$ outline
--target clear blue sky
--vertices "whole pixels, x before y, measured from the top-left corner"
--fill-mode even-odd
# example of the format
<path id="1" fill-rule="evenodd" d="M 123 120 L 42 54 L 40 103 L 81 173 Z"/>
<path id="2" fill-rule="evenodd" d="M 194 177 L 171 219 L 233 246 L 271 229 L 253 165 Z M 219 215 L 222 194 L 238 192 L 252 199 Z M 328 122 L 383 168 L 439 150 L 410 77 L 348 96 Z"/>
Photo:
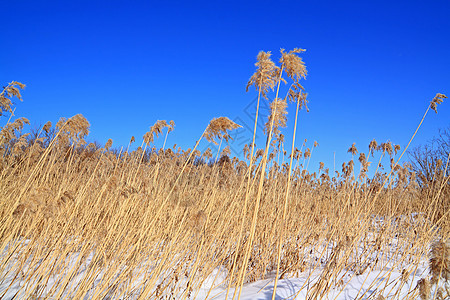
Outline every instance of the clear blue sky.
<path id="1" fill-rule="evenodd" d="M 0 23 L 2 30 L 0 53 L 0 83 L 4 85 L 13 79 L 25 83 L 24 102 L 17 105 L 16 115 L 29 118 L 33 126 L 82 113 L 91 123 L 90 139 L 105 143 L 108 138 L 114 139 L 114 146 L 126 145 L 133 134 L 140 144 L 143 135 L 157 119 L 175 120 L 176 129 L 168 138 L 168 145 L 176 143 L 184 148 L 192 147 L 212 117 L 226 116 L 252 127 L 251 104 L 257 95 L 255 91 L 245 92 L 246 82 L 253 73 L 257 53 L 261 50 L 273 52 L 276 60 L 280 48 L 292 49 L 298 47 L 307 49 L 303 56 L 309 72 L 307 79 L 303 84 L 309 94 L 310 112 L 301 111 L 298 132 L 298 147 L 306 137 L 310 147 L 315 139 L 321 146 L 314 150 L 311 165 L 315 168 L 321 160 L 332 169 L 334 151 L 338 165 L 351 157 L 346 151 L 354 141 L 359 149 L 367 152 L 368 143 L 374 138 L 381 143 L 388 139 L 397 144 L 406 145 L 430 101 L 438 91 L 450 96 L 450 1 L 146 1 L 17 1 L 3 2 Z M 414 143 L 422 143 L 436 135 L 438 128 L 450 127 L 450 100 L 438 107 L 439 115 L 429 114 Z M 291 139 L 295 109 L 293 105 L 289 107 L 289 124 L 284 133 L 287 140 Z M 242 146 L 235 144 L 234 148 L 240 152 Z"/>

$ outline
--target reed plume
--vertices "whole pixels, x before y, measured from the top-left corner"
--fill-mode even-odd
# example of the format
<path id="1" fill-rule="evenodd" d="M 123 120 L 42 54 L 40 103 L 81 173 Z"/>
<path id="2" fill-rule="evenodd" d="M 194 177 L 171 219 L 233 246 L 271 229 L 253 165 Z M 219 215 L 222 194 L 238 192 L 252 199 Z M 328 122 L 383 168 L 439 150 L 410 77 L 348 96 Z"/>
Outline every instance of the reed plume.
<path id="1" fill-rule="evenodd" d="M 211 120 L 204 133 L 203 136 L 208 142 L 212 142 L 216 145 L 218 145 L 216 138 L 221 140 L 224 139 L 228 142 L 231 137 L 228 132 L 235 129 L 243 127 L 235 123 L 226 117 L 218 117 L 220 118 L 215 118 Z"/>
<path id="2" fill-rule="evenodd" d="M 372 156 L 373 158 L 374 152 L 375 151 L 378 149 L 378 144 L 376 140 L 374 138 L 369 144 L 369 152 Z"/>
<path id="3" fill-rule="evenodd" d="M 433 111 L 437 114 L 437 105 L 443 103 L 443 99 L 446 99 L 447 97 L 446 95 L 439 93 L 437 93 L 435 97 L 434 97 L 430 103 L 430 106 Z"/>
<path id="4" fill-rule="evenodd" d="M 105 145 L 105 150 L 109 150 L 111 147 L 113 143 L 113 140 L 112 139 L 108 139 L 107 143 Z"/>
<path id="5" fill-rule="evenodd" d="M 172 131 L 174 128 L 174 123 L 175 122 L 171 121 L 170 125 L 164 120 L 157 120 L 153 126 L 151 126 L 149 131 L 145 133 L 143 139 L 145 144 L 149 145 L 149 144 L 154 142 L 154 139 L 158 137 L 162 133 L 164 128 L 168 128 L 168 131 Z"/>
<path id="6" fill-rule="evenodd" d="M 271 113 L 268 118 L 268 120 L 264 127 L 265 134 L 266 132 L 267 136 L 272 128 L 272 134 L 275 138 L 274 143 L 277 138 L 281 134 L 280 127 L 285 128 L 287 124 L 287 104 L 285 99 L 278 99 L 273 100 L 270 105 Z"/>
<path id="7" fill-rule="evenodd" d="M 431 295 L 431 285 L 429 280 L 423 278 L 419 280 L 416 287 L 419 291 L 419 295 L 422 300 L 426 300 L 430 299 Z"/>
<path id="8" fill-rule="evenodd" d="M 438 283 L 441 278 L 446 282 L 450 279 L 450 243 L 442 240 L 435 242 L 432 246 L 432 250 L 431 250 L 429 262 L 430 272 L 432 276 L 431 281 L 432 284 Z"/>
<path id="9" fill-rule="evenodd" d="M 20 91 L 20 89 L 24 90 L 25 86 L 25 85 L 21 83 L 16 81 L 11 81 L 7 86 L 3 88 L 2 92 L 0 94 L 0 116 L 5 112 L 13 113 L 12 112 L 12 101 L 11 99 L 15 97 L 21 101 L 22 101 L 22 97 Z"/>
<path id="10" fill-rule="evenodd" d="M 354 142 L 351 147 L 347 150 L 347 152 L 352 154 L 353 155 L 357 154 L 358 152 L 358 151 L 356 147 Z"/>
<path id="11" fill-rule="evenodd" d="M 251 86 L 255 86 L 256 89 L 260 92 L 263 97 L 267 99 L 267 93 L 271 90 L 273 90 L 277 80 L 279 69 L 271 59 L 271 53 L 269 50 L 268 52 L 260 51 L 257 57 L 257 61 L 255 65 L 257 69 L 254 74 L 250 77 L 246 87 L 247 92 Z"/>
<path id="12" fill-rule="evenodd" d="M 297 84 L 301 79 L 305 79 L 307 75 L 306 67 L 302 59 L 298 54 L 305 52 L 307 50 L 299 48 L 296 48 L 288 52 L 285 52 L 285 49 L 281 49 L 281 55 L 280 62 L 284 67 L 286 74 L 290 78 Z"/>
<path id="13" fill-rule="evenodd" d="M 50 129 L 51 129 L 52 123 L 49 121 L 45 123 L 42 129 L 44 132 L 49 133 Z"/>
<path id="14" fill-rule="evenodd" d="M 74 141 L 79 141 L 89 134 L 90 123 L 87 120 L 82 114 L 78 114 L 68 119 L 64 118 L 60 118 L 56 125 L 56 129 L 60 131 L 62 135 L 67 135 L 68 138 Z"/>

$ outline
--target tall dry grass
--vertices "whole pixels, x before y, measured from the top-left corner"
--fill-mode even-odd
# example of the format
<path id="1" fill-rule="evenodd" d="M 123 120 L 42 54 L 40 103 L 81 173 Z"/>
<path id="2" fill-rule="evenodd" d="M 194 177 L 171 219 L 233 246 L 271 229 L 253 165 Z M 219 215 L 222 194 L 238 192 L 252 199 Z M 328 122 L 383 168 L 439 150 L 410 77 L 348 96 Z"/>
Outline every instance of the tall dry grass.
<path id="1" fill-rule="evenodd" d="M 275 275 L 274 296 L 278 279 L 303 273 L 312 276 L 315 270 L 322 270 L 319 279 L 304 287 L 310 299 L 323 299 L 331 289 L 345 285 L 344 274 L 364 277 L 370 270 L 381 270 L 388 266 L 405 274 L 398 283 L 392 284 L 389 278 L 372 282 L 373 296 L 361 290 L 357 298 L 380 296 L 384 293 L 401 289 L 417 270 L 422 260 L 430 253 L 430 276 L 421 280 L 416 288 L 411 288 L 410 299 L 427 296 L 431 288 L 449 279 L 448 243 L 450 224 L 450 188 L 446 171 L 436 170 L 434 179 L 428 186 L 417 186 L 416 176 L 406 164 L 399 164 L 403 151 L 393 143 L 371 141 L 366 152 L 359 152 L 354 143 L 349 150 L 353 158 L 342 166 L 342 170 L 333 175 L 322 163 L 316 172 L 306 171 L 314 147 L 294 149 L 296 137 L 292 136 L 292 153 L 285 153 L 282 128 L 286 126 L 286 108 L 290 99 L 296 106 L 295 128 L 300 108 L 307 108 L 306 94 L 300 82 L 308 73 L 299 55 L 305 50 L 297 49 L 289 52 L 281 51 L 279 67 L 271 59 L 271 53 L 261 52 L 257 59 L 257 70 L 248 83 L 258 90 L 258 104 L 271 93 L 275 94 L 266 128 L 267 139 L 263 149 L 256 149 L 255 140 L 244 148 L 244 159 L 230 158 L 226 147 L 220 158 L 209 164 L 214 155 L 209 149 L 202 154 L 197 149 L 202 138 L 219 144 L 231 138 L 230 132 L 240 126 L 224 117 L 211 120 L 192 149 L 166 148 L 167 135 L 174 130 L 175 122 L 157 121 L 143 137 L 142 145 L 132 152 L 129 146 L 136 140 L 133 136 L 126 150 L 114 151 L 110 139 L 105 146 L 85 143 L 91 124 L 81 115 L 61 119 L 54 127 L 48 122 L 33 139 L 22 131 L 27 119 L 8 120 L 0 131 L 0 287 L 0 299 L 14 291 L 16 298 L 43 299 L 124 299 L 194 299 L 206 279 L 221 269 L 228 275 L 223 283 L 218 275 L 207 296 L 216 296 L 214 286 L 222 287 L 223 293 L 218 297 L 240 298 L 243 284 Z M 12 113 L 12 97 L 20 97 L 21 84 L 13 81 L 1 92 L 1 111 Z M 435 111 L 446 95 L 438 94 L 431 102 L 420 124 L 430 109 Z M 157 150 L 152 144 L 160 135 L 164 135 L 164 146 Z M 279 96 L 281 82 L 290 86 L 285 98 Z M 367 175 L 371 164 L 377 168 L 373 177 Z M 387 157 L 391 163 L 381 170 L 380 165 Z M 255 132 L 259 116 L 255 116 Z"/>

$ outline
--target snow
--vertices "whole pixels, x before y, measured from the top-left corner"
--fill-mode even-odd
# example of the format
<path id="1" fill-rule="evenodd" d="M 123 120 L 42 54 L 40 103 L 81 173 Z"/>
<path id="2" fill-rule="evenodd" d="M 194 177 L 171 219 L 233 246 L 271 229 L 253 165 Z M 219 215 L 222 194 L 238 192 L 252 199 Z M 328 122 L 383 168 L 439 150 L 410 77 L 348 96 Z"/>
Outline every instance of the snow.
<path id="1" fill-rule="evenodd" d="M 418 299 L 416 288 L 418 280 L 428 276 L 427 261 L 423 260 L 418 266 L 413 268 L 414 272 L 408 275 L 406 280 L 402 281 L 402 273 L 392 268 L 387 267 L 382 270 L 371 270 L 359 275 L 351 271 L 343 271 L 334 278 L 325 278 L 331 285 L 329 290 L 323 299 L 371 299 L 381 294 L 387 299 Z M 278 281 L 276 299 L 307 299 L 321 279 L 324 279 L 324 270 L 322 265 L 311 273 L 307 271 L 300 273 L 295 277 L 289 277 Z M 191 293 L 191 299 L 224 299 L 226 294 L 226 279 L 227 273 L 224 268 L 216 268 L 204 281 L 201 287 Z M 274 284 L 274 277 L 270 276 L 269 278 L 250 283 L 244 285 L 241 294 L 241 299 L 272 299 Z M 2 278 L 0 289 L 0 296 L 7 290 L 2 299 L 23 299 L 24 283 L 14 277 L 12 273 Z M 69 284 L 74 287 L 82 280 L 93 256 L 86 258 L 85 264 Z M 79 253 L 75 253 L 68 257 L 66 272 L 77 263 Z M 42 296 L 49 292 L 59 278 L 51 277 L 46 286 Z M 229 292 L 228 299 L 231 299 L 235 291 L 232 287 Z M 138 280 L 132 285 L 138 289 L 142 282 Z M 102 274 L 100 273 L 94 283 L 98 284 L 101 280 Z M 85 295 L 84 299 L 89 299 L 94 295 L 90 293 Z M 65 293 L 62 298 L 71 298 L 74 296 Z M 23 273 L 33 271 L 24 266 Z M 125 299 L 137 299 L 138 293 L 134 297 Z M 395 262 L 389 264 L 393 266 Z"/>
<path id="2" fill-rule="evenodd" d="M 331 242 L 312 245 L 303 249 L 303 253 L 308 253 L 309 265 L 303 270 L 288 274 L 278 281 L 275 299 L 337 299 L 376 299 L 381 295 L 386 299 L 419 299 L 417 284 L 420 279 L 430 278 L 428 263 L 429 246 L 423 250 L 417 249 L 420 259 L 410 260 L 411 248 L 407 243 L 400 243 L 398 237 L 392 237 L 381 251 L 364 251 L 368 244 L 375 248 L 375 237 L 368 233 L 352 251 L 350 256 L 354 264 L 348 264 L 337 274 L 328 271 L 336 269 L 329 265 L 334 263 L 331 254 L 337 245 Z M 75 299 L 76 287 L 85 278 L 93 275 L 89 267 L 95 255 L 94 251 L 82 259 L 79 252 L 73 252 L 64 258 L 64 269 L 57 275 L 49 276 L 45 286 L 38 286 L 40 297 L 44 297 L 50 292 L 64 299 Z M 30 240 L 19 239 L 9 243 L 3 250 L 0 260 L 4 262 L 7 255 L 11 255 L 6 266 L 0 267 L 0 299 L 22 299 L 26 297 L 25 292 L 31 283 L 25 283 L 26 275 L 36 270 L 31 268 L 32 256 L 19 268 L 19 253 L 14 252 L 15 247 L 25 249 Z M 196 280 L 199 284 L 195 285 L 188 299 L 226 299 L 228 270 L 221 266 L 209 272 L 202 278 L 202 272 L 199 271 Z M 135 280 L 129 284 L 121 287 L 122 291 L 104 299 L 138 299 L 145 286 L 152 269 L 151 262 L 143 262 L 135 273 Z M 275 274 L 271 273 L 264 279 L 242 285 L 241 299 L 272 299 Z M 104 271 L 97 272 L 90 292 L 84 295 L 82 299 L 92 299 L 96 294 L 95 287 L 102 282 Z M 78 270 L 66 285 L 71 288 L 61 291 L 60 281 L 73 268 Z M 233 286 L 229 291 L 227 299 L 233 299 L 233 295 L 239 293 Z M 440 282 L 439 287 L 450 289 L 450 282 Z M 181 276 L 179 285 L 185 286 L 189 279 Z M 118 276 L 127 266 L 121 266 L 114 276 Z M 376 219 L 377 226 L 382 225 L 384 220 Z M 165 278 L 159 278 L 156 285 L 163 282 Z M 182 298 L 182 294 L 174 295 L 175 299 Z M 436 293 L 437 287 L 433 286 L 431 292 Z M 21 270 L 18 275 L 10 270 Z M 338 258 L 345 254 L 337 252 Z M 34 263 L 36 269 L 41 265 Z M 120 294 L 125 296 L 115 296 Z M 416 262 L 413 266 L 412 261 Z"/>
<path id="3" fill-rule="evenodd" d="M 423 268 L 419 268 L 415 275 L 410 275 L 408 279 L 399 290 L 398 287 L 403 283 L 400 279 L 403 275 L 399 272 L 393 272 L 389 269 L 378 271 L 367 272 L 361 275 L 356 275 L 351 272 L 343 272 L 337 277 L 342 278 L 337 284 L 333 285 L 328 293 L 324 295 L 324 299 L 364 299 L 371 299 L 376 295 L 382 294 L 387 299 L 405 299 L 409 297 L 415 300 L 418 295 L 413 293 L 418 281 L 426 274 L 425 263 L 423 263 Z M 323 273 L 323 269 L 318 269 L 311 276 L 306 272 L 295 278 L 282 279 L 278 281 L 277 288 L 276 299 L 305 299 L 314 291 L 314 287 L 321 277 Z M 257 281 L 244 286 L 242 292 L 241 299 L 272 299 L 272 295 L 274 286 L 274 278 Z M 226 288 L 215 288 L 211 294 L 216 296 L 209 299 L 224 299 L 226 292 Z M 231 289 L 228 299 L 232 299 L 234 289 Z M 205 299 L 204 295 L 200 295 L 199 299 Z"/>

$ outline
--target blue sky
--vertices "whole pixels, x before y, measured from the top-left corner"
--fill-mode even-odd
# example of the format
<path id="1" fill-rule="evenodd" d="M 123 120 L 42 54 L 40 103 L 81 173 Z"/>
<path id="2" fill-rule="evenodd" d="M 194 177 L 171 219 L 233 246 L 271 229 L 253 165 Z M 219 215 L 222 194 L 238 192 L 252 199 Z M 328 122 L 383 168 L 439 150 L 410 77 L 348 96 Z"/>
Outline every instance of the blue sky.
<path id="1" fill-rule="evenodd" d="M 298 147 L 306 137 L 309 147 L 315 140 L 321 145 L 314 150 L 311 165 L 315 168 L 321 160 L 332 169 L 334 151 L 337 165 L 351 157 L 346 151 L 354 141 L 358 149 L 367 152 L 368 143 L 374 138 L 380 143 L 389 139 L 396 144 L 406 145 L 430 101 L 438 91 L 450 95 L 450 1 L 283 1 L 133 1 L 10 1 L 2 5 L 0 61 L 0 81 L 3 86 L 12 79 L 25 83 L 24 102 L 17 105 L 16 115 L 29 118 L 33 126 L 82 113 L 92 125 L 89 139 L 104 143 L 109 138 L 114 139 L 114 146 L 126 146 L 131 136 L 135 135 L 139 145 L 144 132 L 158 119 L 174 120 L 177 128 L 168 138 L 168 146 L 176 143 L 184 148 L 192 147 L 212 118 L 222 116 L 240 121 L 242 126 L 252 126 L 252 105 L 257 95 L 255 91 L 245 92 L 246 83 L 254 71 L 256 56 L 260 50 L 271 51 L 277 60 L 280 48 L 292 49 L 298 47 L 308 50 L 302 56 L 310 73 L 303 84 L 309 95 L 310 112 L 301 111 L 297 135 Z M 438 108 L 439 114 L 429 114 L 414 143 L 419 145 L 436 135 L 438 129 L 450 126 L 450 106 L 448 101 Z M 287 140 L 291 140 L 295 108 L 293 104 L 289 109 L 289 125 L 283 132 Z M 240 153 L 249 130 L 243 130 L 231 147 Z"/>

